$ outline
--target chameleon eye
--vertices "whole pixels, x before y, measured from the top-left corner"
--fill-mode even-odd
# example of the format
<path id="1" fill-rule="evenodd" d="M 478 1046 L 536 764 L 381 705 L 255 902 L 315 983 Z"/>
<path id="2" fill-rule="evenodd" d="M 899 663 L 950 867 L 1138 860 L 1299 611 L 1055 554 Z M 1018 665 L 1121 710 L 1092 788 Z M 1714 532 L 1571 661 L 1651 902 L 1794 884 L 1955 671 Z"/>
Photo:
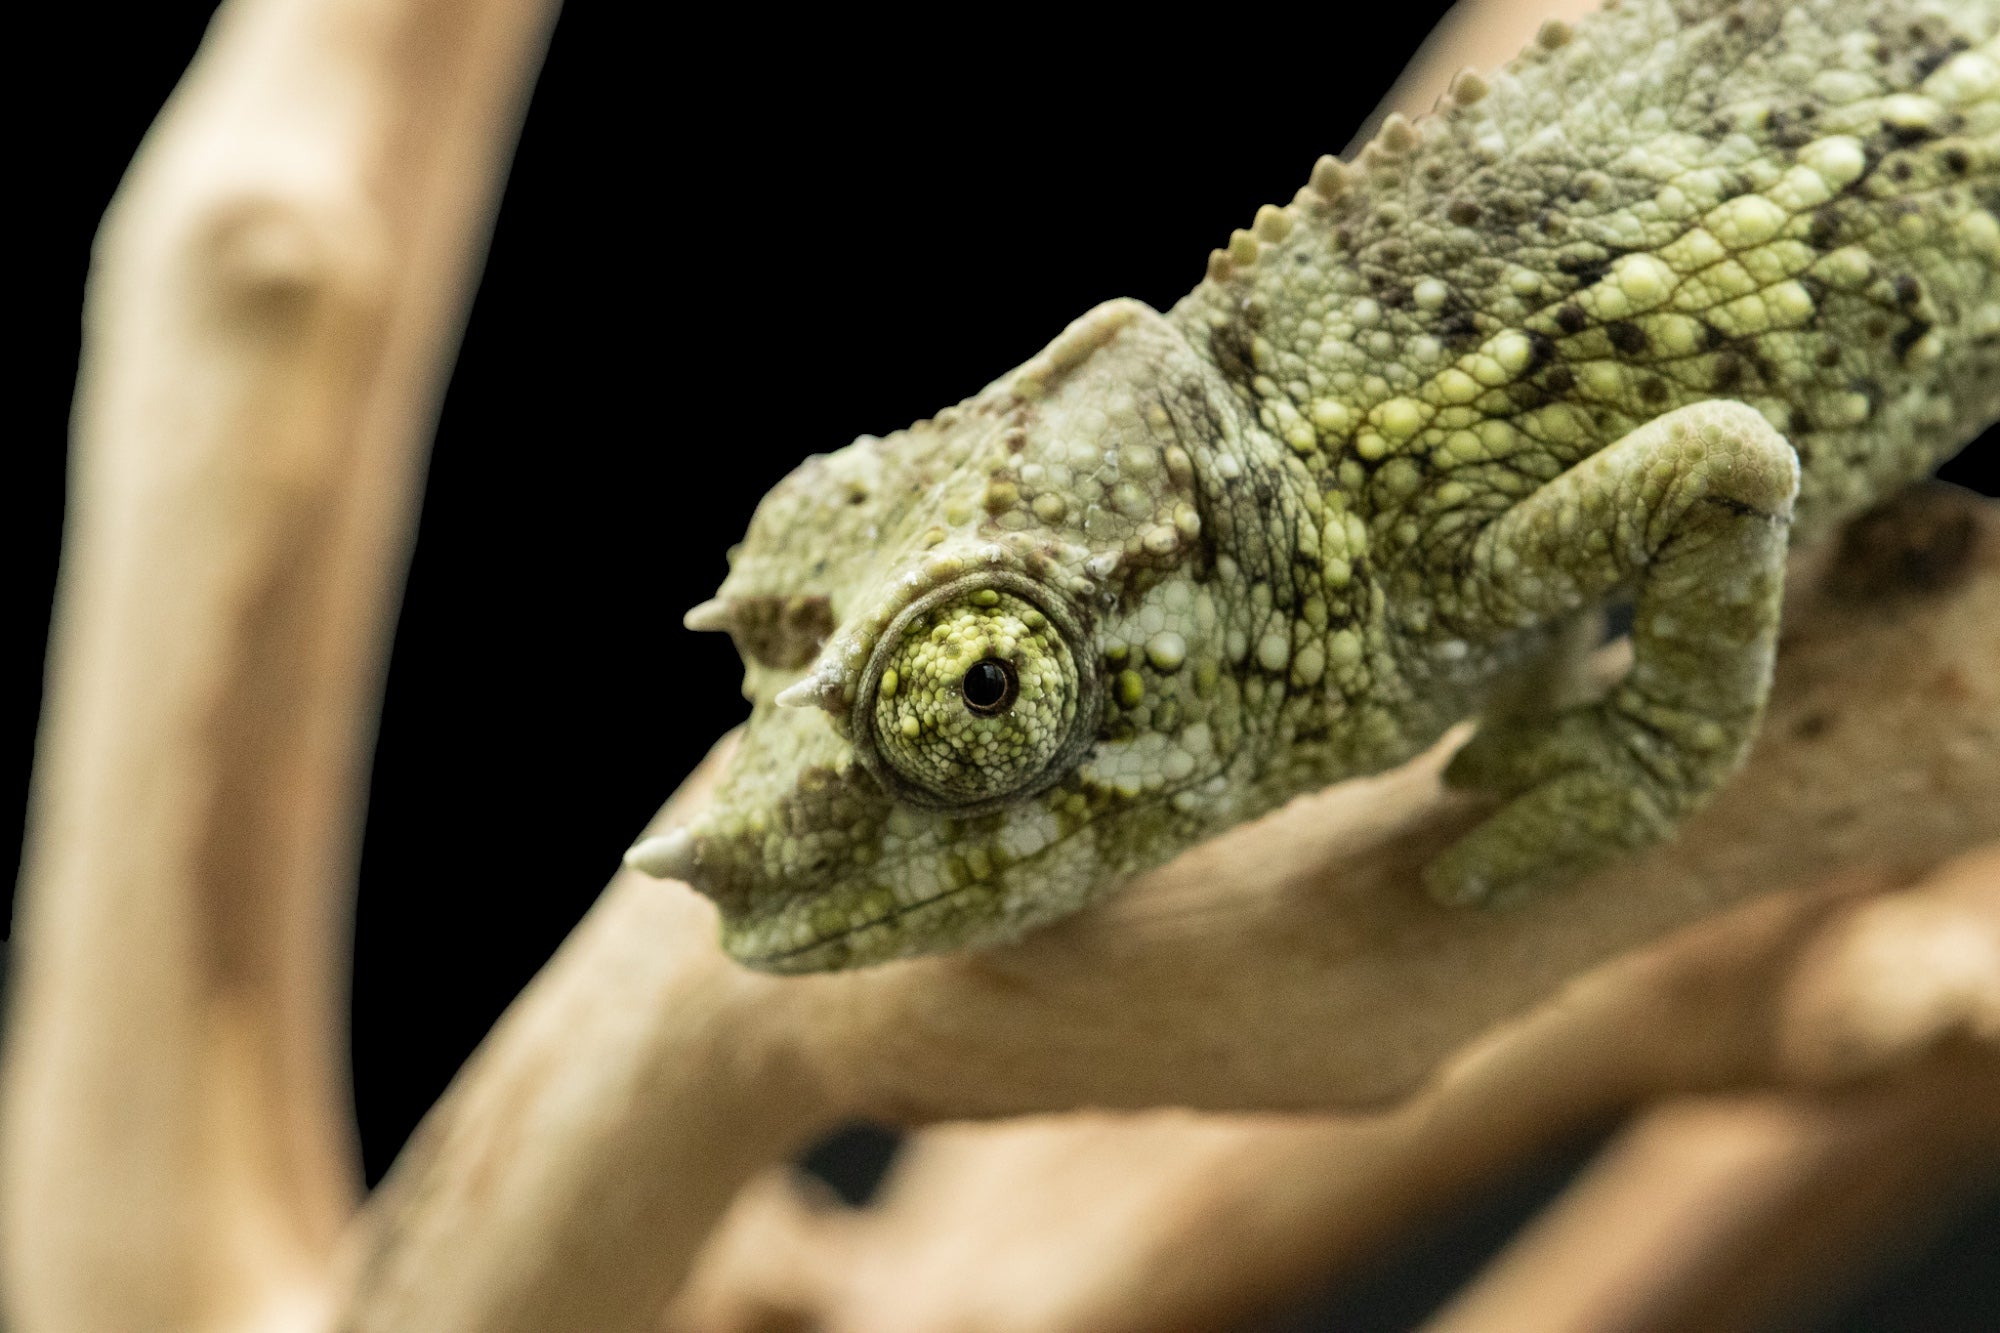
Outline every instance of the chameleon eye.
<path id="1" fill-rule="evenodd" d="M 1079 675 L 1073 625 L 1042 610 L 1040 591 L 1024 581 L 989 574 L 938 590 L 905 610 L 886 630 L 859 688 L 854 740 L 860 757 L 902 798 L 921 807 L 971 812 L 1016 799 L 1054 782 L 1089 742 L 1096 715 L 1094 682 Z"/>
<path id="2" fill-rule="evenodd" d="M 967 670 L 960 683 L 960 694 L 967 708 L 981 716 L 994 716 L 1005 712 L 1010 708 L 1018 694 L 1018 679 L 1012 664 L 988 657 L 976 663 Z"/>

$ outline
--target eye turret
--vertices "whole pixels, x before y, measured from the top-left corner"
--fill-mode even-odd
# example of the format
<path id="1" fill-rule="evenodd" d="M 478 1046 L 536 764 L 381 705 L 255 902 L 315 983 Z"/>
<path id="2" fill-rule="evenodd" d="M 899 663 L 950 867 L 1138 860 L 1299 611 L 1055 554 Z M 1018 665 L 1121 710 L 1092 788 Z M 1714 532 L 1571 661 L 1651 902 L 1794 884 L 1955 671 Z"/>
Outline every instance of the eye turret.
<path id="1" fill-rule="evenodd" d="M 918 806 L 972 813 L 1029 795 L 1057 780 L 1087 748 L 1098 709 L 1095 675 L 1084 666 L 1079 628 L 1066 606 L 1025 580 L 987 573 L 937 590 L 900 614 L 882 637 L 861 683 L 854 715 L 857 750 L 898 797 Z"/>

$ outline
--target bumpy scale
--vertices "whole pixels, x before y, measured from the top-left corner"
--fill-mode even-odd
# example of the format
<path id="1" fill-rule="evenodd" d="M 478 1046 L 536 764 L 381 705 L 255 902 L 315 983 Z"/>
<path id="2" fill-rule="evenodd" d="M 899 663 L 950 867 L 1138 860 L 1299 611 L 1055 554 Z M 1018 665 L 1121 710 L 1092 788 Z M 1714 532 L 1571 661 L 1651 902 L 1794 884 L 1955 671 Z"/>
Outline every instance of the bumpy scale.
<path id="1" fill-rule="evenodd" d="M 1551 22 L 1524 56 L 1489 79 L 1466 72 L 1424 122 L 1391 118 L 1353 165 L 1323 158 L 1290 206 L 1266 208 L 1211 259 L 1206 282 L 1164 316 L 1128 300 L 1093 309 L 1020 369 L 928 422 L 806 462 L 762 502 L 719 594 L 687 622 L 735 636 L 754 713 L 713 801 L 693 825 L 641 843 L 628 858 L 647 872 L 685 878 L 720 904 L 725 947 L 745 964 L 783 972 L 826 969 L 1008 938 L 1074 909 L 1179 850 L 1314 787 L 1399 764 L 1494 698 L 1498 683 L 1577 637 L 1564 628 L 1611 597 L 1632 596 L 1634 667 L 1606 699 L 1563 713 L 1495 712 L 1451 769 L 1504 802 L 1429 868 L 1433 893 L 1467 903 L 1560 883 L 1668 833 L 1740 763 L 1766 699 L 1786 545 L 1924 474 L 2000 413 L 2000 0 L 1810 0 L 1806 3 L 1626 0 L 1572 29 Z"/>

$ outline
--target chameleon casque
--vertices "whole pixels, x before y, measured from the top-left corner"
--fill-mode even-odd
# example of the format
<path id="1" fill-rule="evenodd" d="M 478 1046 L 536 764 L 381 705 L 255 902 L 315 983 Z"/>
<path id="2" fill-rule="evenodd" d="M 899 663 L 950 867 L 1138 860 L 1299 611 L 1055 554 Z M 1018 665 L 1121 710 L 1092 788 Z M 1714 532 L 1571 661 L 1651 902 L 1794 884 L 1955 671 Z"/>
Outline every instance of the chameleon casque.
<path id="1" fill-rule="evenodd" d="M 627 854 L 644 872 L 685 879 L 720 904 L 726 950 L 757 969 L 809 972 L 1006 939 L 1073 910 L 1194 843 L 1311 789 L 1406 761 L 1464 717 L 1491 712 L 1449 775 L 1503 798 L 1494 813 L 1428 867 L 1431 892 L 1470 903 L 1561 883 L 1666 834 L 1737 767 L 1756 730 L 1770 681 L 1786 547 L 1923 475 L 2000 413 L 2000 0 L 1623 0 L 1572 28 L 1553 23 L 1504 71 L 1460 75 L 1434 114 L 1415 124 L 1393 116 L 1353 164 L 1323 158 L 1289 207 L 1269 207 L 1211 257 L 1205 282 L 1165 314 L 1123 299 L 1092 309 L 1023 366 L 931 420 L 806 461 L 762 501 L 716 598 L 688 613 L 690 628 L 729 630 L 744 659 L 752 718 L 705 811 Z M 1579 615 L 1632 598 L 1631 671 L 1600 701 L 1566 711 L 1489 710 L 1503 684 L 1577 649 Z"/>

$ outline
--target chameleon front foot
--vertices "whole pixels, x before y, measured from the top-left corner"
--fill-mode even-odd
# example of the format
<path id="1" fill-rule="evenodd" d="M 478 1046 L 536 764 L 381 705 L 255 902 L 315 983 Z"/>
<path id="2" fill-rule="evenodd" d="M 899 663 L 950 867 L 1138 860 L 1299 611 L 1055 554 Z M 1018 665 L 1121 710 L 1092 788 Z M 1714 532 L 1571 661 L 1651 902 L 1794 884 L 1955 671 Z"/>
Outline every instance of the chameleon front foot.
<path id="1" fill-rule="evenodd" d="M 1454 754 L 1443 775 L 1449 787 L 1483 793 L 1498 798 L 1511 798 L 1566 771 L 1589 765 L 1600 748 L 1594 709 L 1549 716 L 1519 715 L 1484 720 L 1475 735 Z"/>
<path id="2" fill-rule="evenodd" d="M 1451 632 L 1491 636 L 1564 617 L 1624 587 L 1636 587 L 1632 669 L 1601 703 L 1539 718 L 1504 711 L 1493 717 L 1451 763 L 1446 780 L 1506 798 L 1498 812 L 1439 857 L 1425 875 L 1430 893 L 1448 903 L 1478 903 L 1572 881 L 1624 853 L 1663 838 L 1738 767 L 1757 729 L 1770 679 L 1788 528 L 1798 475 L 1795 453 L 1760 414 L 1738 403 L 1716 400 L 1665 414 L 1548 483 L 1479 533 L 1457 568 L 1472 573 L 1446 596 L 1458 611 Z"/>
<path id="3" fill-rule="evenodd" d="M 1602 707 L 1579 710 L 1537 723 L 1514 719 L 1480 731 L 1453 759 L 1445 774 L 1447 784 L 1506 798 L 1500 809 L 1432 862 L 1425 871 L 1425 887 L 1438 901 L 1453 905 L 1500 903 L 1577 880 L 1623 854 L 1666 836 L 1672 830 L 1677 800 L 1613 713 Z"/>

